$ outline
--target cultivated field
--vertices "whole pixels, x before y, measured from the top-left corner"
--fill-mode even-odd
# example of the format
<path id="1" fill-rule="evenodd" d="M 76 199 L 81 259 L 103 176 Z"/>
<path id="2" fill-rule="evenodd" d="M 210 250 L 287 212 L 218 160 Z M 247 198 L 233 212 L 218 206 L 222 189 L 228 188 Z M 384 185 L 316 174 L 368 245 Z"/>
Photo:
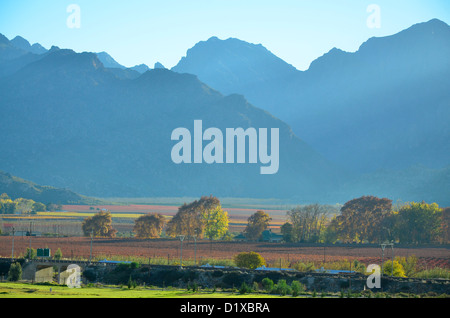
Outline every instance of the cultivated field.
<path id="1" fill-rule="evenodd" d="M 113 225 L 118 231 L 118 237 L 114 239 L 94 239 L 92 247 L 92 255 L 96 260 L 104 258 L 126 260 L 138 259 L 142 262 L 158 259 L 160 263 L 172 263 L 180 258 L 181 244 L 179 240 L 171 239 L 139 240 L 131 237 L 135 218 L 147 213 L 159 213 L 170 219 L 177 213 L 178 205 L 148 205 L 132 204 L 124 205 L 88 206 L 68 205 L 63 207 L 64 212 L 43 212 L 33 216 L 3 215 L 0 220 L 3 233 L 11 233 L 12 226 L 19 235 L 14 238 L 14 251 L 16 258 L 24 254 L 31 243 L 33 249 L 48 247 L 54 252 L 60 247 L 64 258 L 90 258 L 90 238 L 82 237 L 81 224 L 84 218 L 93 215 L 103 208 L 112 212 Z M 349 245 L 291 244 L 244 242 L 217 242 L 185 240 L 182 248 L 183 263 L 195 259 L 199 263 L 211 262 L 211 260 L 231 260 L 236 253 L 253 251 L 261 254 L 266 260 L 269 266 L 279 266 L 281 259 L 283 268 L 298 262 L 313 262 L 317 268 L 325 262 L 358 260 L 366 264 L 381 264 L 382 253 L 380 246 Z M 263 208 L 272 218 L 271 227 L 276 233 L 286 220 L 286 210 L 279 206 L 267 208 L 256 206 L 231 206 L 223 206 L 230 216 L 230 232 L 237 234 L 244 230 L 248 216 Z M 435 267 L 450 268 L 450 251 L 448 246 L 426 247 L 407 247 L 396 246 L 393 255 L 406 257 L 414 255 L 419 259 L 419 265 L 424 268 L 431 268 Z M 12 253 L 12 236 L 0 236 L 0 257 L 10 257 Z M 24 235 L 31 225 L 33 233 L 54 235 L 53 237 L 35 236 L 30 238 Z M 391 249 L 386 249 L 385 260 L 391 257 Z"/>
<path id="2" fill-rule="evenodd" d="M 83 236 L 81 227 L 82 221 L 87 217 L 92 216 L 100 210 L 106 209 L 112 213 L 113 227 L 119 231 L 118 235 L 127 237 L 132 236 L 132 233 L 135 219 L 147 213 L 160 213 L 168 219 L 172 218 L 177 212 L 179 206 L 171 205 L 140 205 L 132 204 L 130 205 L 103 205 L 99 206 L 77 205 L 67 205 L 63 206 L 63 211 L 55 212 L 39 212 L 35 215 L 2 215 L 0 218 L 0 229 L 5 233 L 10 233 L 13 226 L 16 231 L 28 231 L 31 225 L 33 232 L 40 233 L 48 233 L 73 236 Z M 256 212 L 259 208 L 234 207 L 224 207 L 224 210 L 228 212 L 230 220 L 229 225 L 230 232 L 235 233 L 239 233 L 243 231 L 247 223 L 247 220 L 250 215 Z M 277 232 L 282 224 L 286 221 L 286 210 L 277 208 L 271 208 L 269 209 L 264 209 L 272 218 L 270 228 Z"/>
<path id="3" fill-rule="evenodd" d="M 296 262 L 314 262 L 317 268 L 324 262 L 329 262 L 347 260 L 351 261 L 356 260 L 366 264 L 381 264 L 381 249 L 377 246 L 364 246 L 352 245 L 342 246 L 330 245 L 326 246 L 320 245 L 271 243 L 245 242 L 210 242 L 206 240 L 200 241 L 184 241 L 182 255 L 184 260 L 196 258 L 199 263 L 213 259 L 223 260 L 232 258 L 236 253 L 253 251 L 261 254 L 271 265 L 276 266 L 282 259 L 284 267 Z M 144 261 L 158 258 L 168 262 L 178 261 L 180 257 L 181 244 L 179 240 L 162 239 L 148 240 L 143 240 L 131 238 L 118 238 L 114 239 L 94 239 L 92 246 L 92 257 L 101 258 L 131 260 L 138 258 Z M 78 237 L 47 238 L 43 237 L 31 237 L 31 244 L 33 248 L 40 248 L 49 247 L 53 252 L 60 248 L 65 258 L 89 258 L 90 252 L 90 238 Z M 395 247 L 394 256 L 408 256 L 415 255 L 419 260 L 419 265 L 425 268 L 439 267 L 444 268 L 450 268 L 450 252 L 448 247 Z M 15 237 L 14 242 L 15 256 L 23 255 L 30 244 L 30 237 Z M 12 236 L 1 236 L 0 241 L 0 257 L 10 257 L 12 250 Z M 385 250 L 385 260 L 391 257 L 391 250 Z"/>

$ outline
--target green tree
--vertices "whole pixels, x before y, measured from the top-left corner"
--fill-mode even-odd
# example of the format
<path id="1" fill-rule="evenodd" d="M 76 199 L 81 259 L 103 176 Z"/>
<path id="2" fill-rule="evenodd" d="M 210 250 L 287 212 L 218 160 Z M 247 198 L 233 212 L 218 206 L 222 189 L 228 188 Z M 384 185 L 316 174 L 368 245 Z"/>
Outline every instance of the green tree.
<path id="1" fill-rule="evenodd" d="M 229 222 L 228 213 L 222 209 L 220 205 L 213 209 L 207 210 L 202 211 L 202 218 L 204 226 L 204 235 L 211 240 L 218 239 L 222 238 L 228 231 Z"/>
<path id="2" fill-rule="evenodd" d="M 272 279 L 265 277 L 261 282 L 262 286 L 266 292 L 271 292 L 273 290 L 274 284 L 273 280 L 270 280 Z"/>
<path id="3" fill-rule="evenodd" d="M 36 213 L 37 212 L 45 212 L 47 209 L 46 205 L 40 202 L 35 202 L 32 207 L 32 212 Z"/>
<path id="4" fill-rule="evenodd" d="M 302 292 L 304 292 L 306 289 L 306 287 L 298 281 L 292 281 L 291 285 L 292 293 L 293 296 L 296 297 Z"/>
<path id="5" fill-rule="evenodd" d="M 283 224 L 280 229 L 283 236 L 283 240 L 286 242 L 294 242 L 294 229 L 292 224 L 288 222 L 287 222 Z"/>
<path id="6" fill-rule="evenodd" d="M 418 243 L 416 244 L 435 242 L 439 241 L 442 233 L 443 232 L 442 211 L 436 203 L 428 204 L 424 202 L 420 203 L 412 202 L 400 208 L 398 212 L 394 212 L 394 230 L 396 238 L 403 243 Z"/>
<path id="7" fill-rule="evenodd" d="M 112 216 L 110 211 L 101 211 L 92 216 L 93 217 L 88 217 L 83 221 L 82 225 L 82 229 L 85 236 L 90 236 L 92 232 L 95 237 L 111 237 L 109 238 L 115 237 L 117 231 L 112 226 Z"/>
<path id="8" fill-rule="evenodd" d="M 156 238 L 160 237 L 163 229 L 166 223 L 165 217 L 160 214 L 156 214 L 152 213 L 154 214 L 149 214 L 141 216 L 135 220 L 135 224 L 133 230 L 138 238 Z"/>
<path id="9" fill-rule="evenodd" d="M 260 210 L 251 215 L 248 219 L 248 223 L 244 231 L 244 234 L 247 239 L 252 240 L 258 240 L 261 236 L 262 232 L 267 229 L 271 220 L 272 220 L 269 215 L 265 212 L 261 210 Z"/>
<path id="10" fill-rule="evenodd" d="M 264 265 L 265 267 L 266 263 L 264 259 L 260 254 L 253 252 L 242 252 L 234 256 L 234 261 L 238 267 L 246 268 L 251 269 L 255 269 Z"/>
<path id="11" fill-rule="evenodd" d="M 17 203 L 13 201 L 8 197 L 6 196 L 2 196 L 4 197 L 0 199 L 0 214 L 14 214 L 16 210 Z"/>
<path id="12" fill-rule="evenodd" d="M 62 252 L 60 248 L 58 248 L 58 249 L 54 254 L 53 258 L 56 260 L 61 260 L 63 255 L 62 256 Z"/>
<path id="13" fill-rule="evenodd" d="M 29 259 L 36 259 L 37 255 L 37 250 L 32 248 L 27 248 L 24 258 Z"/>
<path id="14" fill-rule="evenodd" d="M 293 293 L 291 288 L 284 279 L 280 279 L 274 287 L 272 293 L 281 295 L 282 296 Z"/>
<path id="15" fill-rule="evenodd" d="M 18 281 L 22 279 L 22 268 L 20 263 L 16 262 L 12 264 L 11 263 L 8 273 L 8 280 L 11 281 Z"/>

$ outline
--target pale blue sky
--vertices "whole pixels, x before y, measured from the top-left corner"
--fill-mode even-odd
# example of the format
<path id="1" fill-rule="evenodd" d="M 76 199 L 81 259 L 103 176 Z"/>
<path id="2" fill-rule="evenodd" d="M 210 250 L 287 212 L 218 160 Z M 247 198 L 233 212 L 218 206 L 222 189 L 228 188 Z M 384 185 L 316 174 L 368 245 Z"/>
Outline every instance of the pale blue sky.
<path id="1" fill-rule="evenodd" d="M 36 1 L 0 0 L 0 32 L 11 39 L 19 34 L 33 43 L 38 42 L 47 48 L 56 45 L 62 48 L 71 48 L 78 52 L 87 51 L 95 52 L 106 51 L 120 63 L 129 67 L 143 63 L 152 67 L 157 60 L 169 68 L 173 67 L 194 43 L 216 36 L 222 39 L 233 37 L 249 42 L 263 45 L 278 56 L 301 70 L 307 69 L 313 60 L 335 47 L 348 51 L 354 51 L 370 37 L 392 35 L 414 24 L 437 18 L 450 24 L 450 0 L 280 0 L 276 1 L 256 0 L 129 0 L 125 1 L 111 0 L 42 0 Z M 69 29 L 65 23 L 69 15 L 66 11 L 69 4 L 78 4 L 81 10 L 81 29 Z M 377 4 L 381 10 L 381 29 L 368 28 L 366 21 L 370 14 L 366 11 L 369 4 Z"/>

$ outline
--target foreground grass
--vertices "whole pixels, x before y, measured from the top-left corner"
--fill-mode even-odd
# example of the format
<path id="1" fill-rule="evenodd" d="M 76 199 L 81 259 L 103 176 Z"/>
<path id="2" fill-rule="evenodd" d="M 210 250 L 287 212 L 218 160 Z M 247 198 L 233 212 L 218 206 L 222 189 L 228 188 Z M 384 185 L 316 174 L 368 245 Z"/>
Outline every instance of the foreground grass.
<path id="1" fill-rule="evenodd" d="M 134 289 L 129 289 L 125 287 L 115 286 L 94 287 L 70 288 L 66 286 L 41 284 L 18 283 L 0 283 L 0 298 L 278 298 L 281 296 L 262 294 L 250 294 L 240 295 L 239 293 L 225 292 L 213 292 L 209 291 L 191 292 L 185 290 L 168 288 L 168 289 L 138 287 Z"/>
<path id="2" fill-rule="evenodd" d="M 241 294 L 237 292 L 211 291 L 199 291 L 195 292 L 174 288 L 138 287 L 130 290 L 126 287 L 116 286 L 102 286 L 98 287 L 84 286 L 78 289 L 54 284 L 40 284 L 22 283 L 0 282 L 0 298 L 97 298 L 135 298 L 184 299 L 199 299 L 203 298 L 216 299 L 232 299 L 247 298 L 258 299 L 281 298 L 287 299 L 304 298 L 450 298 L 450 295 L 444 294 L 437 294 L 432 292 L 419 295 L 403 293 L 392 294 L 386 293 L 356 293 L 350 294 L 341 290 L 341 293 L 305 293 L 295 297 L 289 295 L 283 296 L 264 293 L 251 293 Z"/>

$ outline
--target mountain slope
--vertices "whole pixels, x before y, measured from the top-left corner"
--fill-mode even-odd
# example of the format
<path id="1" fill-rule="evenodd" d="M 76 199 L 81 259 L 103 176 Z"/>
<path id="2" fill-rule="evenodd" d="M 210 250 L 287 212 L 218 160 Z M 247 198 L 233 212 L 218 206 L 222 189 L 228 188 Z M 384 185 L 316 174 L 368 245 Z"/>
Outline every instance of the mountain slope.
<path id="1" fill-rule="evenodd" d="M 232 38 L 225 40 L 219 40 L 216 36 L 209 39 L 198 43 L 192 48 L 188 50 L 186 56 L 181 59 L 177 65 L 172 68 L 174 72 L 195 74 L 202 81 L 225 94 L 231 94 L 235 93 L 242 94 L 252 90 L 256 87 L 267 82 L 274 84 L 278 81 L 284 82 L 297 73 L 296 69 L 273 54 L 261 45 L 257 45 L 245 42 L 238 39 Z"/>
<path id="2" fill-rule="evenodd" d="M 22 198 L 31 199 L 37 202 L 41 202 L 46 204 L 50 203 L 59 204 L 97 204 L 101 201 L 99 200 L 79 195 L 67 189 L 60 189 L 48 186 L 42 186 L 26 180 L 11 175 L 0 170 L 0 193 L 5 193 L 12 199 Z"/>
<path id="3" fill-rule="evenodd" d="M 76 53 L 70 50 L 58 50 L 26 66 L 11 76 L 0 81 L 0 93 L 3 97 L 0 103 L 0 132 L 2 136 L 0 147 L 5 150 L 0 158 L 0 165 L 3 169 L 39 182 L 60 187 L 68 187 L 80 193 L 96 196 L 120 197 L 159 196 L 197 196 L 211 193 L 218 196 L 300 198 L 305 201 L 332 200 L 331 191 L 343 177 L 341 172 L 293 134 L 287 125 L 266 112 L 251 105 L 240 95 L 224 96 L 208 87 L 192 75 L 180 74 L 164 69 L 151 70 L 135 79 L 118 78 L 111 70 L 104 67 L 95 53 Z M 174 128 L 186 127 L 193 133 L 193 122 L 201 118 L 204 129 L 215 126 L 225 132 L 225 128 L 280 128 L 280 156 L 279 173 L 272 175 L 260 175 L 260 164 L 173 164 L 170 155 L 175 142 L 170 139 Z"/>
<path id="4" fill-rule="evenodd" d="M 245 47 L 256 47 L 243 41 L 230 43 L 218 40 L 201 42 L 191 49 L 173 70 L 195 74 L 208 85 L 222 92 L 237 92 L 244 95 L 251 103 L 268 111 L 290 125 L 294 132 L 332 161 L 350 170 L 360 173 L 374 172 L 379 169 L 401 170 L 419 164 L 438 169 L 450 164 L 450 131 L 447 123 L 450 116 L 450 27 L 444 22 L 435 19 L 425 23 L 421 23 L 392 36 L 370 39 L 355 53 L 344 52 L 335 48 L 313 62 L 307 71 L 290 70 L 287 63 L 272 63 L 273 67 L 266 67 L 266 63 L 257 63 L 269 59 L 270 54 L 262 49 L 251 52 Z"/>

